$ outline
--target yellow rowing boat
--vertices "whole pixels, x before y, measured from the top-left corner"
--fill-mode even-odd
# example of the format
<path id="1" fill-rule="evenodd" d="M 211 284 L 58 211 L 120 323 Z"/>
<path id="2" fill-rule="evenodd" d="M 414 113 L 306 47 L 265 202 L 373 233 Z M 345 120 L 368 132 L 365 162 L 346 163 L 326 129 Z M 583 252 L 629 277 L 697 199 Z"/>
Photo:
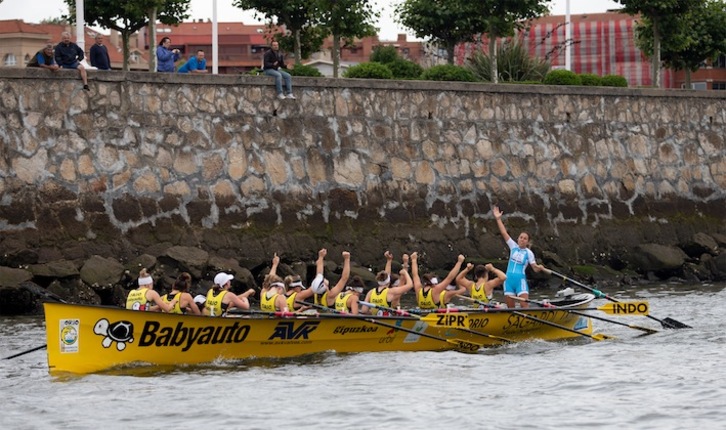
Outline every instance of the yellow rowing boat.
<path id="1" fill-rule="evenodd" d="M 46 325 L 48 363 L 50 372 L 91 373 L 122 366 L 139 364 L 170 365 L 207 363 L 217 360 L 234 360 L 250 358 L 289 357 L 333 350 L 339 353 L 389 351 L 437 351 L 459 349 L 464 345 L 475 351 L 480 347 L 501 345 L 503 341 L 518 341 L 534 339 L 559 340 L 592 333 L 591 319 L 562 309 L 502 310 L 471 310 L 465 313 L 433 314 L 423 317 L 398 316 L 300 315 L 281 317 L 273 315 L 247 314 L 224 318 L 133 311 L 119 308 L 46 302 L 44 306 Z M 586 306 L 593 299 L 593 295 L 582 295 L 567 306 L 573 309 Z"/>

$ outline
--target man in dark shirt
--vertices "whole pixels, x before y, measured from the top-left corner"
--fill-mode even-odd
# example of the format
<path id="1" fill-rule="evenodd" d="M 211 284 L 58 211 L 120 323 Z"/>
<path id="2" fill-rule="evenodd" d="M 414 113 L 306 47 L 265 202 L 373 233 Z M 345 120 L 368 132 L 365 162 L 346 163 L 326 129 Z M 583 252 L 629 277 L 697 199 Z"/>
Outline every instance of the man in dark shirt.
<path id="1" fill-rule="evenodd" d="M 110 70 L 110 60 L 107 48 L 103 43 L 103 37 L 101 34 L 97 34 L 95 38 L 95 43 L 90 49 L 89 56 L 90 64 L 100 70 Z"/>
<path id="2" fill-rule="evenodd" d="M 61 42 L 55 48 L 55 59 L 57 64 L 64 69 L 78 69 L 83 82 L 83 89 L 89 91 L 89 89 L 86 70 L 80 62 L 84 57 L 84 52 L 79 46 L 71 41 L 70 33 L 66 31 L 61 34 Z"/>
<path id="3" fill-rule="evenodd" d="M 283 55 L 279 51 L 279 43 L 276 41 L 272 41 L 271 45 L 271 49 L 266 52 L 263 57 L 263 70 L 264 74 L 275 78 L 275 84 L 278 98 L 283 99 L 287 98 L 292 99 L 296 99 L 292 92 L 291 75 L 282 69 L 287 69 L 285 64 Z M 282 82 L 284 80 L 287 92 L 287 96 L 283 93 Z"/>

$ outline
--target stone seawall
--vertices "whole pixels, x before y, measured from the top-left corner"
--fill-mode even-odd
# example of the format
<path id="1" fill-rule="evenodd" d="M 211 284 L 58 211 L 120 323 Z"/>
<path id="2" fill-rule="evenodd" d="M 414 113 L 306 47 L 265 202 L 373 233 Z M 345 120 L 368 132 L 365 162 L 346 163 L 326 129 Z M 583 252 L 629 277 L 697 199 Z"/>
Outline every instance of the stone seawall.
<path id="1" fill-rule="evenodd" d="M 185 76 L 130 72 L 90 73 L 91 92 L 84 92 L 75 73 L 20 69 L 0 69 L 0 254 L 4 265 L 83 259 L 95 254 L 125 261 L 144 253 L 159 255 L 173 245 L 198 247 L 251 268 L 268 262 L 274 251 L 293 259 L 313 260 L 320 246 L 329 248 L 332 256 L 347 248 L 361 265 L 381 266 L 386 248 L 399 254 L 418 250 L 429 267 L 450 267 L 460 252 L 476 259 L 503 259 L 508 254 L 491 215 L 491 205 L 500 204 L 512 236 L 524 228 L 533 235 L 535 252 L 549 265 L 595 264 L 649 271 L 638 246 L 645 243 L 692 249 L 698 233 L 708 237 L 705 255 L 717 256 L 726 245 L 726 98 L 719 92 L 681 91 L 294 78 L 295 100 L 276 100 L 270 78 L 246 76 Z M 702 247 L 683 261 L 701 264 Z"/>

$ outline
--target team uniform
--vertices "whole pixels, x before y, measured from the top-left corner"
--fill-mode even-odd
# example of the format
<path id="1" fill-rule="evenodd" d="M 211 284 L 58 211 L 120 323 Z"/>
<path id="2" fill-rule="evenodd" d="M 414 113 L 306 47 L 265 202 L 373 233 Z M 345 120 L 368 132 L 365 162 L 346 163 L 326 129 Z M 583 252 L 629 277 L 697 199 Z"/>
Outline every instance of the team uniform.
<path id="1" fill-rule="evenodd" d="M 224 316 L 228 306 L 228 304 L 224 304 L 223 301 L 224 296 L 229 292 L 225 290 L 220 291 L 218 294 L 214 295 L 214 290 L 213 288 L 208 291 L 204 307 L 209 311 L 209 316 Z"/>
<path id="2" fill-rule="evenodd" d="M 506 242 L 510 249 L 510 256 L 506 273 L 507 278 L 504 283 L 504 292 L 505 296 L 517 296 L 529 293 L 525 272 L 527 266 L 536 262 L 534 253 L 528 248 L 521 249 L 514 240 L 511 238 Z"/>
<path id="3" fill-rule="evenodd" d="M 146 294 L 149 289 L 147 288 L 141 288 L 130 291 L 127 297 L 126 305 L 126 309 L 133 310 L 145 311 L 150 310 L 151 305 L 147 299 Z"/>
<path id="4" fill-rule="evenodd" d="M 434 300 L 433 293 L 433 288 L 429 288 L 426 292 L 423 287 L 417 292 L 417 304 L 420 309 L 430 309 L 445 308 L 445 300 L 446 290 L 442 291 L 439 298 L 439 304 L 437 305 Z"/>

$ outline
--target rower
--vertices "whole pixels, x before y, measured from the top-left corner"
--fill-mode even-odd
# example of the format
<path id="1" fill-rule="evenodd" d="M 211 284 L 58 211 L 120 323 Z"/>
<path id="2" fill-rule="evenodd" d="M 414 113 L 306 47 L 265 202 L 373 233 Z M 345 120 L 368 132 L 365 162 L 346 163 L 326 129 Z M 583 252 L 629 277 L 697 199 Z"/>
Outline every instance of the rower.
<path id="1" fill-rule="evenodd" d="M 418 307 L 421 309 L 432 310 L 437 308 L 444 309 L 454 296 L 465 293 L 466 289 L 462 287 L 457 288 L 457 285 L 450 285 L 459 272 L 465 258 L 463 255 L 459 255 L 456 263 L 445 279 L 440 282 L 433 273 L 428 273 L 420 277 L 417 259 L 418 255 L 415 252 L 411 254 L 411 260 L 412 274 Z"/>
<path id="2" fill-rule="evenodd" d="M 250 289 L 244 293 L 236 295 L 230 291 L 231 287 L 231 282 L 235 276 L 220 271 L 214 278 L 214 286 L 208 292 L 204 306 L 203 315 L 225 317 L 228 310 L 234 308 L 242 309 L 246 310 L 250 308 L 248 296 L 254 294 L 254 290 Z"/>
<path id="3" fill-rule="evenodd" d="M 470 297 L 484 303 L 489 303 L 493 298 L 493 293 L 494 289 L 502 285 L 507 278 L 504 272 L 494 267 L 491 263 L 484 265 L 479 264 L 474 269 L 474 282 L 466 278 L 467 273 L 474 267 L 470 262 L 466 266 L 456 278 L 456 282 L 459 287 L 464 287 L 469 294 Z M 492 279 L 489 278 L 489 273 L 494 273 L 496 277 Z M 481 308 L 485 306 L 480 304 Z"/>
<path id="4" fill-rule="evenodd" d="M 138 283 L 138 288 L 130 291 L 127 297 L 126 305 L 126 309 L 132 310 L 149 311 L 158 311 L 162 310 L 169 312 L 176 304 L 176 299 L 168 303 L 163 301 L 158 293 L 154 289 L 154 283 L 153 279 L 148 273 L 146 268 L 142 268 L 139 274 Z"/>
<path id="5" fill-rule="evenodd" d="M 318 305 L 333 308 L 335 304 L 336 296 L 342 292 L 347 282 L 350 275 L 350 254 L 347 250 L 342 252 L 343 262 L 343 268 L 341 277 L 336 285 L 331 289 L 329 286 L 329 280 L 324 277 L 324 259 L 327 254 L 327 249 L 321 249 L 318 254 L 318 258 L 316 262 L 316 275 L 311 284 L 311 289 L 314 295 L 314 303 Z"/>

